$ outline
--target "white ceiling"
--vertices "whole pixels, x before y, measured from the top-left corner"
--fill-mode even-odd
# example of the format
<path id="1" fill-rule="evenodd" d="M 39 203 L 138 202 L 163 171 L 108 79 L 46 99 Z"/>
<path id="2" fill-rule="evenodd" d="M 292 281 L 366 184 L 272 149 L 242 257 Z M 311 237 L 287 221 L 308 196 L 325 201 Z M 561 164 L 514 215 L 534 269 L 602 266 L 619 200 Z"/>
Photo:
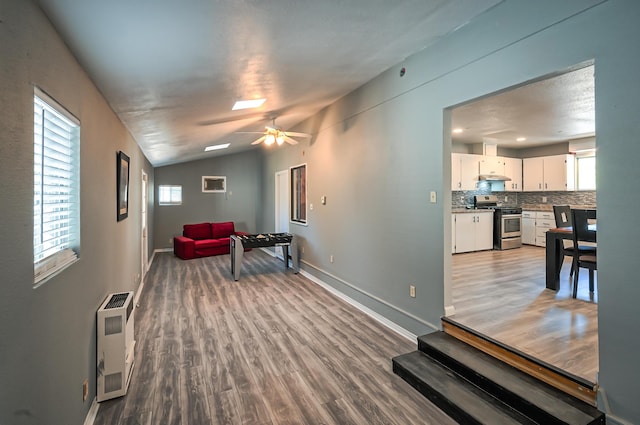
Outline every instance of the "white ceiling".
<path id="1" fill-rule="evenodd" d="M 261 131 L 274 118 L 285 131 L 402 60 L 463 25 L 501 0 L 175 0 L 37 0 L 65 41 L 155 167 L 249 149 L 256 135 L 235 133 L 239 131 Z M 267 102 L 257 111 L 230 111 L 237 99 L 267 97 Z M 227 142 L 232 143 L 228 150 L 204 153 L 205 146 Z"/>
<path id="2" fill-rule="evenodd" d="M 454 142 L 467 143 L 488 143 L 513 148 L 524 148 L 594 136 L 595 132 L 595 97 L 594 66 L 590 65 L 582 68 L 544 79 L 474 101 L 453 109 L 452 114 L 452 129 L 459 128 L 463 129 L 463 133 L 451 135 Z M 517 141 L 517 137 L 526 137 L 525 141 Z"/>

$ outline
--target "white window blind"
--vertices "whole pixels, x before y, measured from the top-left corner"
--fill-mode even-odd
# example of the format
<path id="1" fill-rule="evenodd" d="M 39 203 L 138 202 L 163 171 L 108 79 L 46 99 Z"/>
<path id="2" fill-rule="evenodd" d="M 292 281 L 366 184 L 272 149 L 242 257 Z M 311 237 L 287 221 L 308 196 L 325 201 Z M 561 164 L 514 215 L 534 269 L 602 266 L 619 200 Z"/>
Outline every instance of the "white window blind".
<path id="1" fill-rule="evenodd" d="M 158 197 L 159 205 L 182 205 L 182 186 L 178 185 L 159 185 L 159 195 Z"/>
<path id="2" fill-rule="evenodd" d="M 34 97 L 34 282 L 37 284 L 77 260 L 80 247 L 80 192 L 79 188 L 80 158 L 80 128 L 78 120 L 40 90 L 36 89 Z"/>

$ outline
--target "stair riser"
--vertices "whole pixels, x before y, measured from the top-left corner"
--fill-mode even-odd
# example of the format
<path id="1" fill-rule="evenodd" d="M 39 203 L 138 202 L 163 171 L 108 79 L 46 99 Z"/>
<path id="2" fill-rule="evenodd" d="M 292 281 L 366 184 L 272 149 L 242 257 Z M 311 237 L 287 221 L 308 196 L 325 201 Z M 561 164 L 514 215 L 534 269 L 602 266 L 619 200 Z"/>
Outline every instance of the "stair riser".
<path id="1" fill-rule="evenodd" d="M 494 382 L 470 369 L 464 365 L 451 358 L 446 354 L 420 340 L 418 342 L 418 350 L 426 354 L 455 372 L 485 391 L 537 422 L 552 425 L 561 425 L 565 423 L 545 411 L 498 385 Z"/>
<path id="2" fill-rule="evenodd" d="M 411 373 L 394 361 L 393 362 L 393 372 L 404 380 L 439 408 L 456 421 L 460 423 L 472 425 L 482 425 L 482 424 L 469 415 L 462 409 L 456 405 L 451 403 L 448 399 L 428 385 L 418 379 Z"/>

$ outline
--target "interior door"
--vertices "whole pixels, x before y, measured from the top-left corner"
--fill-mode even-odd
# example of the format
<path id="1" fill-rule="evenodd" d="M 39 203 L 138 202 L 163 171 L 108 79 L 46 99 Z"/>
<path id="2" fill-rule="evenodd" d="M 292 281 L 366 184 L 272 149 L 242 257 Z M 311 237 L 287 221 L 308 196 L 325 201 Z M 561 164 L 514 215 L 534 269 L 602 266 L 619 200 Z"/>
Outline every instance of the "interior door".
<path id="1" fill-rule="evenodd" d="M 288 170 L 284 170 L 275 173 L 275 197 L 276 195 L 275 204 L 276 209 L 275 214 L 275 231 L 279 233 L 285 232 L 289 232 L 289 189 Z M 281 247 L 276 249 L 276 256 L 281 259 L 283 259 L 282 249 Z"/>
<path id="2" fill-rule="evenodd" d="M 148 175 L 142 170 L 142 183 L 141 192 L 142 196 L 141 203 L 141 281 L 143 281 L 147 271 L 148 267 L 148 212 L 147 208 L 148 200 Z"/>

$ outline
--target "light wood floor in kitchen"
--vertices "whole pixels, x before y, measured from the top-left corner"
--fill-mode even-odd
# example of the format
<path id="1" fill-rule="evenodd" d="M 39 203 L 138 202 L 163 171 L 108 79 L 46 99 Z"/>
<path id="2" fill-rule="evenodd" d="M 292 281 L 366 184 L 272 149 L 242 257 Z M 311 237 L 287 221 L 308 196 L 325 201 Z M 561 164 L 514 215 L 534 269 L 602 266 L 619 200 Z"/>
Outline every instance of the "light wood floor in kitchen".
<path id="1" fill-rule="evenodd" d="M 477 331 L 564 370 L 595 383 L 598 366 L 597 311 L 597 271 L 595 293 L 590 293 L 588 289 L 588 271 L 583 269 L 580 274 L 578 297 L 574 300 L 570 291 L 571 283 L 569 276 L 571 261 L 566 257 L 561 273 L 559 291 L 545 290 L 545 248 L 524 246 L 522 248 L 504 251 L 488 251 L 453 255 L 452 274 L 452 294 L 455 313 L 452 319 Z"/>
<path id="2" fill-rule="evenodd" d="M 452 424 L 456 423 L 392 372 L 391 357 L 415 350 L 417 344 L 400 336 L 305 278 L 283 269 L 283 263 L 258 250 L 245 254 L 240 280 L 236 282 L 230 276 L 228 255 L 183 261 L 168 253 L 157 255 L 147 276 L 136 314 L 136 364 L 127 396 L 100 403 L 95 425 L 187 425 L 242 424 L 270 425 L 283 424 L 399 424 Z"/>

